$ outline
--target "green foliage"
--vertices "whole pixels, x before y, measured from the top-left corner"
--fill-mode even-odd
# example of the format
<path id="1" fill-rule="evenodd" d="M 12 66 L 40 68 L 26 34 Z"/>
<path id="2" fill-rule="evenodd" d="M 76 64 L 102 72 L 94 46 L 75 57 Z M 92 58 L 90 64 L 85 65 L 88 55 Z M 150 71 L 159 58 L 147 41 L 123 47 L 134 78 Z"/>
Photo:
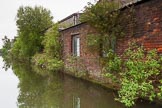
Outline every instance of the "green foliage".
<path id="1" fill-rule="evenodd" d="M 12 54 L 10 54 L 13 42 L 13 41 L 7 38 L 7 36 L 4 36 L 4 38 L 2 38 L 3 44 L 2 49 L 0 49 L 0 55 L 2 56 L 4 64 L 3 68 L 6 70 L 8 70 L 9 67 L 10 69 L 10 63 L 11 65 L 10 60 L 10 55 Z"/>
<path id="2" fill-rule="evenodd" d="M 115 83 L 118 82 L 119 84 L 119 77 L 118 79 L 119 74 L 118 76 L 119 72 L 123 71 L 122 70 L 122 66 L 121 68 L 122 62 L 123 62 L 121 58 L 116 55 L 113 51 L 114 50 L 109 50 L 109 51 L 105 58 L 104 57 L 104 62 L 107 62 L 103 64 L 104 66 L 103 67 L 103 71 L 105 74 L 103 75 L 109 78 L 113 80 L 112 81 Z"/>
<path id="3" fill-rule="evenodd" d="M 43 54 L 35 54 L 32 59 L 32 62 L 37 66 L 43 68 L 41 69 L 46 69 L 52 71 L 57 71 L 63 68 L 63 63 L 60 59 L 56 58 L 54 58 L 50 56 L 45 53 L 41 53 Z"/>
<path id="4" fill-rule="evenodd" d="M 52 26 L 52 16 L 50 15 L 50 11 L 42 7 L 33 7 L 35 8 L 30 7 L 26 6 L 28 7 L 20 7 L 17 14 L 17 19 L 16 23 L 18 28 L 18 38 L 15 43 L 13 48 L 13 52 L 14 56 L 22 55 L 24 57 L 29 57 L 29 58 L 33 56 L 36 52 L 40 52 L 43 48 L 43 45 L 41 44 L 43 40 L 44 34 L 47 29 Z"/>
<path id="5" fill-rule="evenodd" d="M 119 21 L 120 20 L 119 15 L 120 11 L 114 11 L 119 8 L 119 5 L 117 3 L 113 2 L 109 2 L 106 0 L 102 0 L 102 1 L 96 4 L 91 4 L 90 2 L 86 8 L 85 6 L 85 10 L 82 16 L 81 17 L 81 21 L 83 22 L 87 22 L 95 28 L 100 32 L 105 33 L 113 32 L 114 31 L 113 28 L 116 29 L 117 26 L 120 26 L 118 25 L 116 25 Z"/>
<path id="6" fill-rule="evenodd" d="M 113 78 L 116 77 L 117 80 L 117 77 L 119 82 L 120 80 L 121 87 L 118 93 L 119 93 L 119 97 L 117 100 L 123 103 L 128 107 L 130 107 L 134 105 L 136 100 L 140 97 L 144 98 L 148 98 L 151 102 L 152 101 L 157 97 L 161 97 L 161 87 L 160 85 L 158 89 L 157 87 L 155 82 L 159 82 L 159 79 L 157 78 L 160 74 L 160 58 L 157 53 L 156 50 L 153 50 L 146 52 L 143 47 L 139 47 L 134 43 L 130 45 L 130 46 L 121 57 L 122 57 L 122 59 L 119 57 L 115 55 L 115 56 L 110 52 L 108 55 L 109 59 L 110 58 L 107 62 L 104 69 L 109 73 L 104 74 L 106 75 L 105 76 Z M 155 91 L 157 90 L 157 88 L 159 92 Z"/>
<path id="7" fill-rule="evenodd" d="M 86 22 L 96 29 L 96 30 L 98 33 L 98 35 L 93 36 L 95 35 L 89 34 L 90 38 L 87 43 L 90 43 L 90 49 L 92 45 L 96 46 L 96 43 L 100 48 L 101 49 L 106 53 L 111 49 L 114 49 L 115 47 L 115 42 L 116 38 L 121 37 L 122 37 L 124 33 L 123 32 L 123 27 L 121 26 L 121 22 L 123 22 L 123 17 L 119 9 L 119 4 L 115 2 L 109 2 L 106 0 L 101 0 L 103 1 L 96 3 L 98 4 L 93 4 L 89 3 L 87 7 L 86 7 L 84 12 L 82 16 L 81 15 L 81 20 L 82 22 Z M 94 39 L 91 39 L 92 38 Z"/>
<path id="8" fill-rule="evenodd" d="M 107 72 L 112 73 L 116 73 L 121 72 L 122 66 L 121 68 L 122 62 L 121 58 L 116 55 L 112 50 L 109 50 L 108 54 L 107 54 L 106 58 L 105 58 L 107 63 L 106 63 L 104 68 Z"/>
<path id="9" fill-rule="evenodd" d="M 1 51 L 1 54 L 3 58 L 6 58 L 8 55 L 10 51 L 12 42 L 11 41 L 11 40 L 6 37 L 8 36 L 4 36 L 3 40 L 2 38 L 3 44 Z"/>
<path id="10" fill-rule="evenodd" d="M 15 41 L 11 50 L 11 54 L 15 57 L 13 58 L 22 58 L 22 48 L 21 43 L 22 43 L 20 39 L 21 38 L 16 38 L 16 41 Z"/>
<path id="11" fill-rule="evenodd" d="M 42 42 L 42 44 L 44 47 L 44 52 L 48 54 L 50 56 L 52 56 L 60 59 L 61 51 L 60 53 L 61 49 L 60 36 L 58 29 L 58 25 L 56 24 L 54 24 L 50 29 L 49 28 L 45 34 L 45 36 Z"/>
<path id="12" fill-rule="evenodd" d="M 32 59 L 32 62 L 37 66 L 39 66 L 48 70 L 54 71 L 61 70 L 59 69 L 63 68 L 63 61 L 61 59 L 61 44 L 59 39 L 60 37 L 60 35 L 58 31 L 58 27 L 56 23 L 55 25 L 53 25 L 50 29 L 49 28 L 45 34 L 45 36 L 42 42 L 42 44 L 44 47 L 43 53 L 35 54 Z"/>
<path id="13" fill-rule="evenodd" d="M 100 50 L 100 42 L 101 44 L 100 40 L 101 42 L 99 34 L 90 34 L 88 35 L 87 35 L 86 39 L 86 43 L 88 47 L 88 49 L 92 52 L 96 51 L 99 52 Z"/>

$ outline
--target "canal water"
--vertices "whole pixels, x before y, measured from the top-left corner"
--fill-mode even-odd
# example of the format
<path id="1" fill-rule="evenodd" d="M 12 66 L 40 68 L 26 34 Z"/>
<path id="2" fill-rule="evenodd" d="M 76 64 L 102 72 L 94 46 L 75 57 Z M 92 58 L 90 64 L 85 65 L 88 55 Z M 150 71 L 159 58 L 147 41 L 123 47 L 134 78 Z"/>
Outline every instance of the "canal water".
<path id="1" fill-rule="evenodd" d="M 0 108 L 125 108 L 123 105 L 118 102 L 114 101 L 115 96 L 116 98 L 116 93 L 112 90 L 106 89 L 92 83 L 78 79 L 72 77 L 64 74 L 53 72 L 54 73 L 49 72 L 45 72 L 39 71 L 39 73 L 37 69 L 33 69 L 28 65 L 14 63 L 9 69 L 6 64 L 4 69 L 4 63 L 2 58 L 0 58 Z M 143 102 L 139 101 L 136 106 L 132 107 L 135 108 L 162 108 L 156 104 L 142 101 Z M 46 73 L 48 74 L 43 74 Z"/>

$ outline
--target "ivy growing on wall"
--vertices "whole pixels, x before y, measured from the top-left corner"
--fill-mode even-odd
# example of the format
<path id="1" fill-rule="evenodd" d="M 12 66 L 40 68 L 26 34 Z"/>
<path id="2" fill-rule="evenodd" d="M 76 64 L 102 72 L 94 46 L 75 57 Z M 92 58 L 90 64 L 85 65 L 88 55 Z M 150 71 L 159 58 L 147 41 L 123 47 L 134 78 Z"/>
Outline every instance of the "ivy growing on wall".
<path id="1" fill-rule="evenodd" d="M 156 50 L 152 50 L 147 52 L 142 46 L 138 46 L 133 42 L 125 52 L 124 54 L 119 56 L 114 53 L 116 40 L 123 37 L 125 33 L 127 33 L 126 29 L 128 29 L 123 25 L 127 24 L 128 28 L 130 25 L 132 30 L 129 34 L 129 35 L 133 36 L 134 25 L 135 23 L 133 6 L 129 8 L 125 11 L 121 11 L 120 4 L 119 4 L 115 2 L 109 2 L 106 0 L 102 0 L 96 4 L 91 4 L 90 2 L 86 8 L 85 7 L 84 13 L 82 16 L 82 21 L 86 22 L 96 30 L 96 33 L 90 34 L 87 37 L 87 45 L 90 50 L 95 51 L 101 52 L 101 53 L 106 55 L 103 65 L 103 72 L 105 72 L 105 76 L 111 78 L 113 82 L 117 82 L 120 84 L 120 88 L 118 92 L 119 96 L 117 100 L 124 104 L 128 107 L 130 107 L 134 105 L 136 100 L 140 97 L 144 98 L 148 98 L 151 102 L 152 101 L 156 98 L 162 99 L 162 89 L 161 82 L 162 84 L 161 70 L 160 65 L 161 67 L 161 57 L 157 54 Z"/>
<path id="2" fill-rule="evenodd" d="M 116 39 L 124 36 L 124 28 L 123 24 L 127 22 L 128 24 L 128 20 L 132 20 L 131 17 L 130 13 L 134 12 L 130 9 L 129 12 L 126 14 L 121 12 L 120 5 L 119 3 L 113 2 L 114 1 L 109 2 L 106 0 L 101 0 L 103 1 L 96 3 L 98 4 L 93 4 L 89 3 L 87 7 L 86 5 L 83 15 L 81 17 L 81 21 L 83 22 L 87 22 L 89 25 L 95 29 L 97 33 L 89 34 L 87 37 L 87 45 L 89 49 L 98 49 L 94 51 L 99 51 L 103 54 L 106 54 L 110 49 L 115 50 Z"/>

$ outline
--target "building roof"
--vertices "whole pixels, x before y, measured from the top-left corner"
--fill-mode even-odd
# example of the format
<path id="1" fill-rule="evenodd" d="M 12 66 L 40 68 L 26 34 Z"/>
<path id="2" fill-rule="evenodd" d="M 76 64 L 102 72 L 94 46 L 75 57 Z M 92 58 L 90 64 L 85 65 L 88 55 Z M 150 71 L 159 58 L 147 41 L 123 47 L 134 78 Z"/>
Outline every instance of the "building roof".
<path id="1" fill-rule="evenodd" d="M 138 3 L 142 1 L 149 1 L 147 0 L 120 0 L 120 1 L 122 5 L 122 7 L 124 7 Z"/>
<path id="2" fill-rule="evenodd" d="M 123 8 L 134 4 L 138 3 L 142 1 L 150 1 L 148 0 L 115 0 L 121 3 L 122 4 L 121 8 Z M 83 13 L 77 13 L 79 12 L 75 13 L 74 13 L 59 21 L 58 23 L 64 22 L 66 20 L 72 17 L 72 16 L 81 15 Z M 101 1 L 103 0 L 98 0 Z M 111 0 L 112 1 L 114 0 Z M 110 1 L 110 0 L 109 0 L 109 1 Z"/>
<path id="3" fill-rule="evenodd" d="M 58 22 L 59 23 L 63 22 L 70 18 L 74 16 L 81 15 L 83 13 L 74 13 L 70 15 L 63 19 Z"/>
<path id="4" fill-rule="evenodd" d="M 121 5 L 120 9 L 124 9 L 128 7 L 129 6 L 134 5 L 145 2 L 152 1 L 150 0 L 115 0 L 118 1 L 122 4 Z M 83 13 L 74 13 L 65 18 L 60 21 L 59 22 L 59 23 L 63 22 L 68 19 L 72 17 L 72 16 L 79 15 L 77 14 L 81 15 Z M 78 24 L 65 29 L 59 31 L 63 31 L 76 26 L 86 23 L 84 22 Z M 111 1 L 115 1 L 113 0 L 108 0 Z M 98 1 L 100 2 L 101 0 Z"/>
<path id="5" fill-rule="evenodd" d="M 128 6 L 142 2 L 146 2 L 151 0 L 108 0 L 106 1 L 111 1 L 109 2 L 114 1 L 118 2 L 122 5 L 121 6 L 120 8 L 124 8 Z M 101 1 L 103 0 L 99 0 L 99 2 Z"/>

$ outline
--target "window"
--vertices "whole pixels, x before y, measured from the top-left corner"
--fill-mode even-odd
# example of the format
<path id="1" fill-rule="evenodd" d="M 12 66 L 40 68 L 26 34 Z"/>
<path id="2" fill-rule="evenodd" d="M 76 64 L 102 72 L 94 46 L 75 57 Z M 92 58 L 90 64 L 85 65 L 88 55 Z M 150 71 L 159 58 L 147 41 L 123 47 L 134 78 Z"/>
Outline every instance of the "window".
<path id="1" fill-rule="evenodd" d="M 101 46 L 101 56 L 103 57 L 107 57 L 108 52 L 111 50 L 113 52 L 115 52 L 116 46 L 116 38 L 111 38 L 111 40 L 105 40 L 107 39 L 104 40 L 102 45 Z"/>
<path id="2" fill-rule="evenodd" d="M 73 56 L 80 56 L 80 40 L 79 35 L 76 35 L 72 37 L 72 48 Z"/>

